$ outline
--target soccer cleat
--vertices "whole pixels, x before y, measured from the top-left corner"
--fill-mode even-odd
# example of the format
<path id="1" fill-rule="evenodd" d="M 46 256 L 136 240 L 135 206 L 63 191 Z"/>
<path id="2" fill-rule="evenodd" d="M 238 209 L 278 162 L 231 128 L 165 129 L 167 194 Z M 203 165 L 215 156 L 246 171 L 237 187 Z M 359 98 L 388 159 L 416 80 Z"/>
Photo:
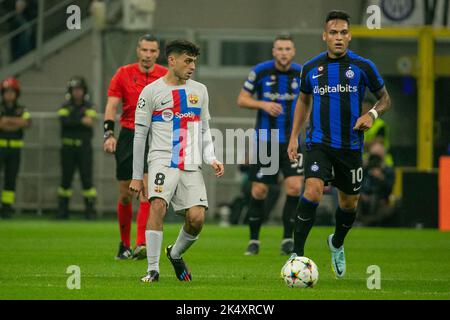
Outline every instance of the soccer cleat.
<path id="1" fill-rule="evenodd" d="M 284 255 L 288 255 L 292 254 L 292 253 L 294 249 L 294 243 L 293 239 L 289 238 L 285 238 L 281 243 L 281 254 Z"/>
<path id="2" fill-rule="evenodd" d="M 185 263 L 182 258 L 176 259 L 172 258 L 170 254 L 173 246 L 169 245 L 165 250 L 166 254 L 167 257 L 172 264 L 175 271 L 176 276 L 178 280 L 187 282 L 192 281 L 192 276 L 188 269 L 187 265 Z"/>
<path id="3" fill-rule="evenodd" d="M 139 245 L 134 249 L 132 257 L 133 260 L 142 260 L 146 258 L 147 257 L 146 246 L 144 245 Z"/>
<path id="4" fill-rule="evenodd" d="M 131 248 L 124 245 L 123 242 L 120 242 L 119 246 L 119 250 L 117 256 L 114 258 L 117 260 L 127 260 L 132 258 L 132 252 Z"/>
<path id="5" fill-rule="evenodd" d="M 152 270 L 148 272 L 147 273 L 144 277 L 141 278 L 141 282 L 149 283 L 150 282 L 158 282 L 159 280 L 159 274 L 156 270 Z"/>
<path id="6" fill-rule="evenodd" d="M 332 269 L 335 274 L 336 278 L 343 278 L 345 274 L 346 270 L 346 264 L 345 257 L 344 248 L 343 244 L 340 248 L 335 248 L 332 243 L 333 234 L 331 234 L 330 236 L 329 234 L 327 241 L 329 248 L 331 252 L 331 263 Z"/>
<path id="7" fill-rule="evenodd" d="M 257 255 L 259 252 L 260 241 L 256 240 L 250 240 L 249 244 L 248 245 L 247 249 L 245 253 L 246 256 Z"/>

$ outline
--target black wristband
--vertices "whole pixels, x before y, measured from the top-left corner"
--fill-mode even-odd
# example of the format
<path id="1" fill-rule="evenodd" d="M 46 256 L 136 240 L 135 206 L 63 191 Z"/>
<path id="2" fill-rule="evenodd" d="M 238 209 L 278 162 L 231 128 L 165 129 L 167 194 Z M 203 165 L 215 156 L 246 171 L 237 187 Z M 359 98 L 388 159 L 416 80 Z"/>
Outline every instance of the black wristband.
<path id="1" fill-rule="evenodd" d="M 114 128 L 115 122 L 112 120 L 105 120 L 104 123 L 104 131 L 105 133 L 109 131 L 110 131 L 114 132 Z"/>

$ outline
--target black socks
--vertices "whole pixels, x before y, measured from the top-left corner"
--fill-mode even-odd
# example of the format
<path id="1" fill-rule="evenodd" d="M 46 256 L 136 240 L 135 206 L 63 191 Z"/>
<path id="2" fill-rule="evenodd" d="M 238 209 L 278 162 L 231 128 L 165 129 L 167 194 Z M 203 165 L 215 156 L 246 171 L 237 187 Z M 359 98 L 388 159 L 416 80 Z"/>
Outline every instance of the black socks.
<path id="1" fill-rule="evenodd" d="M 295 224 L 295 216 L 296 208 L 298 204 L 299 200 L 299 196 L 291 196 L 287 195 L 285 203 L 283 210 L 282 221 L 283 219 L 284 233 L 283 237 L 284 239 L 288 238 L 292 238 L 294 228 Z"/>
<path id="2" fill-rule="evenodd" d="M 264 204 L 265 200 L 258 200 L 252 197 L 251 198 L 251 199 L 248 212 L 250 232 L 250 240 L 258 240 L 263 218 L 264 212 Z"/>
<path id="3" fill-rule="evenodd" d="M 304 256 L 304 248 L 306 240 L 311 229 L 314 224 L 316 214 L 316 210 L 319 204 L 302 197 L 297 208 L 296 213 L 295 222 L 294 245 L 294 252 L 299 256 Z"/>
<path id="4" fill-rule="evenodd" d="M 338 207 L 335 215 L 336 225 L 334 235 L 332 239 L 332 243 L 335 248 L 340 248 L 343 244 L 346 236 L 350 229 L 351 229 L 356 217 L 356 210 L 346 211 Z"/>

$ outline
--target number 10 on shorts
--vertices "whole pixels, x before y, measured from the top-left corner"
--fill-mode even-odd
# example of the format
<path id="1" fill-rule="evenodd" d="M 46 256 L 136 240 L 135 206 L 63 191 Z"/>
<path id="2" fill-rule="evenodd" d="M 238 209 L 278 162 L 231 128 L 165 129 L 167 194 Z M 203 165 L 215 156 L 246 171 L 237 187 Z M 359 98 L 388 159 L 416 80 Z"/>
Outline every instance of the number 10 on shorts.
<path id="1" fill-rule="evenodd" d="M 350 170 L 352 175 L 352 184 L 361 183 L 363 178 L 363 170 L 361 166 L 360 168 L 356 169 L 354 169 Z"/>

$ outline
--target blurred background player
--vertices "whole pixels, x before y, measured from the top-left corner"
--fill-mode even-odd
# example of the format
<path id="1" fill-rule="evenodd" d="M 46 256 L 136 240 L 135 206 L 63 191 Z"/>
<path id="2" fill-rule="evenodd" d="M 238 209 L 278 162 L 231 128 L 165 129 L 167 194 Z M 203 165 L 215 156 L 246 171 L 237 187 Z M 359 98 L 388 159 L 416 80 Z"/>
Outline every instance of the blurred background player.
<path id="1" fill-rule="evenodd" d="M 136 246 L 133 253 L 130 246 L 130 234 L 133 214 L 132 201 L 132 196 L 129 190 L 129 185 L 132 177 L 133 161 L 134 117 L 139 95 L 144 87 L 163 76 L 167 73 L 167 69 L 155 63 L 160 53 L 158 40 L 150 34 L 139 37 L 136 51 L 138 62 L 120 67 L 111 80 L 108 92 L 108 98 L 105 110 L 104 125 L 104 152 L 115 154 L 116 164 L 116 177 L 119 182 L 119 192 L 117 210 L 121 239 L 116 259 L 144 259 L 146 255 L 145 244 L 145 230 L 150 210 L 150 205 L 147 199 L 141 195 L 139 209 L 137 215 L 137 231 Z M 114 135 L 114 128 L 116 113 L 121 102 L 122 104 L 122 112 L 120 118 L 121 130 L 117 141 Z M 147 173 L 147 165 L 145 161 L 144 172 Z"/>
<path id="2" fill-rule="evenodd" d="M 57 218 L 61 219 L 65 219 L 69 218 L 69 202 L 72 195 L 71 185 L 75 171 L 79 170 L 83 191 L 82 190 L 85 206 L 85 219 L 94 219 L 96 215 L 95 208 L 95 203 L 97 192 L 93 185 L 93 154 L 92 145 L 93 129 L 97 115 L 92 105 L 88 99 L 88 89 L 87 84 L 84 78 L 80 76 L 74 76 L 69 81 L 67 86 L 66 101 L 58 111 L 61 127 L 61 133 L 62 145 L 60 154 L 62 170 L 61 184 L 58 190 L 58 205 L 59 205 Z"/>
<path id="3" fill-rule="evenodd" d="M 147 273 L 140 281 L 145 282 L 159 282 L 159 264 L 163 235 L 163 223 L 167 208 L 171 203 L 175 211 L 180 211 L 185 217 L 185 221 L 174 244 L 166 247 L 166 254 L 174 269 L 177 279 L 181 281 L 192 281 L 192 276 L 182 257 L 198 238 L 205 220 L 205 212 L 208 207 L 206 188 L 201 170 L 202 160 L 213 168 L 217 177 L 223 176 L 225 166 L 216 159 L 211 133 L 209 127 L 209 98 L 206 86 L 196 81 L 190 79 L 195 69 L 196 60 L 199 54 L 199 47 L 189 41 L 177 40 L 168 43 L 166 48 L 169 70 L 165 76 L 145 88 L 141 93 L 136 111 L 136 133 L 134 139 L 133 179 L 129 189 L 148 198 L 153 206 L 146 233 L 148 266 Z M 145 188 L 143 170 L 147 158 L 144 154 L 146 140 L 149 130 L 151 138 L 148 160 L 149 164 L 149 189 Z"/>
<path id="4" fill-rule="evenodd" d="M 0 87 L 1 91 L 0 118 L 0 169 L 4 166 L 4 180 L 3 189 L 1 195 L 1 200 L 2 206 L 0 210 L 2 218 L 10 218 L 14 210 L 12 206 L 15 201 L 16 182 L 19 170 L 21 159 L 21 150 L 23 146 L 24 129 L 29 127 L 31 123 L 29 112 L 17 102 L 20 95 L 20 83 L 13 77 L 9 77 L 2 81 Z"/>
<path id="5" fill-rule="evenodd" d="M 383 80 L 372 62 L 347 49 L 351 38 L 349 27 L 349 15 L 343 11 L 332 11 L 327 14 L 322 39 L 327 43 L 327 50 L 304 64 L 302 71 L 301 91 L 294 118 L 294 126 L 288 148 L 290 160 L 294 161 L 297 156 L 298 137 L 301 128 L 309 115 L 310 123 L 306 136 L 305 169 L 305 190 L 298 206 L 294 240 L 295 244 L 294 255 L 304 256 L 304 248 L 307 237 L 314 223 L 318 205 L 323 196 L 324 184 L 334 172 L 333 185 L 338 188 L 338 206 L 335 216 L 336 224 L 334 234 L 329 235 L 327 240 L 331 255 L 332 268 L 337 278 L 344 277 L 346 269 L 344 249 L 344 239 L 355 221 L 357 205 L 363 177 L 362 156 L 364 137 L 363 133 L 373 125 L 374 120 L 386 112 L 390 105 L 390 99 Z M 361 115 L 361 101 L 367 86 L 378 100 L 374 107 L 367 113 Z"/>
<path id="6" fill-rule="evenodd" d="M 284 179 L 284 188 L 287 195 L 283 211 L 283 239 L 281 245 L 281 254 L 292 254 L 294 243 L 292 237 L 294 226 L 294 215 L 303 182 L 301 175 L 303 171 L 302 162 L 302 155 L 298 149 L 298 163 L 292 164 L 289 160 L 287 153 L 287 144 L 290 137 L 292 126 L 292 121 L 299 92 L 301 65 L 292 62 L 296 54 L 293 39 L 285 34 L 274 39 L 272 52 L 274 59 L 257 65 L 250 73 L 238 97 L 237 103 L 239 107 L 258 110 L 256 126 L 257 134 L 257 150 L 262 143 L 279 143 L 278 151 L 279 155 L 279 170 L 277 174 L 264 176 L 261 172 L 262 165 L 258 159 L 256 164 L 251 165 L 249 177 L 252 182 L 251 198 L 248 213 L 250 233 L 250 240 L 245 255 L 258 255 L 260 245 L 259 236 L 264 214 L 264 202 L 267 197 L 269 185 L 278 183 L 278 173 L 282 171 Z M 270 141 L 270 133 L 272 129 L 279 129 L 279 141 Z M 268 146 L 266 150 L 272 150 Z M 253 98 L 254 93 L 257 97 Z"/>

